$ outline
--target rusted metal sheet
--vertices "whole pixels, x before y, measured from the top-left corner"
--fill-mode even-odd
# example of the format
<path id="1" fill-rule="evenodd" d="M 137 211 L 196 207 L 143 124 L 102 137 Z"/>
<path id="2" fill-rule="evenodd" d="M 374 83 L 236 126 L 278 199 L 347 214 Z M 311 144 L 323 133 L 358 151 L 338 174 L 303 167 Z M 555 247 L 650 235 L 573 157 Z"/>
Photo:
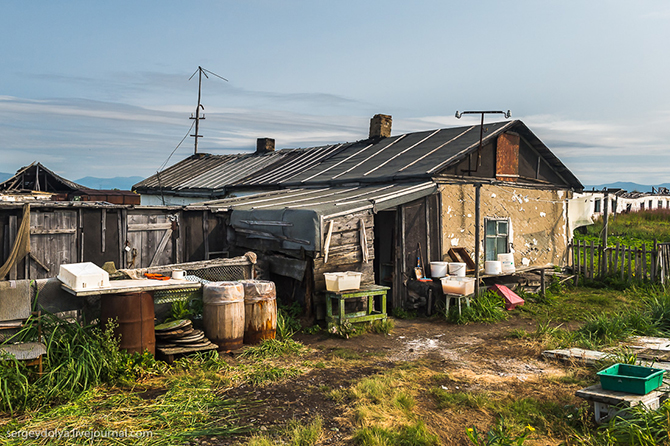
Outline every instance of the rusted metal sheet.
<path id="1" fill-rule="evenodd" d="M 499 135 L 497 141 L 496 164 L 496 180 L 516 182 L 519 176 L 519 152 L 520 136 L 512 133 L 504 133 Z"/>

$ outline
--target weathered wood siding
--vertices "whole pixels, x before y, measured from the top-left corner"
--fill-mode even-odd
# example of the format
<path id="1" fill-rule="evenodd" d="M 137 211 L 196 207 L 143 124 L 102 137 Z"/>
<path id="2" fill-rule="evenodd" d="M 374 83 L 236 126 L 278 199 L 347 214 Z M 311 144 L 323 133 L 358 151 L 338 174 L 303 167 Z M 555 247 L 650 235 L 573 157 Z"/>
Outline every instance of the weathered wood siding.
<path id="1" fill-rule="evenodd" d="M 143 211 L 129 211 L 127 219 L 127 238 L 131 251 L 126 254 L 128 266 L 132 264 L 134 268 L 146 267 L 164 264 L 174 263 L 173 254 L 173 231 L 176 227 L 177 216 L 173 214 L 166 214 L 160 211 L 141 210 Z"/>
<path id="2" fill-rule="evenodd" d="M 325 291 L 325 280 L 324 273 L 329 272 L 355 271 L 362 272 L 361 284 L 375 284 L 373 263 L 374 257 L 374 224 L 373 215 L 368 211 L 366 211 L 323 221 L 322 233 L 323 237 L 322 246 L 324 246 L 331 220 L 333 224 L 327 263 L 324 263 L 324 253 L 318 254 L 314 260 L 314 274 L 315 292 Z M 366 244 L 368 252 L 368 261 L 364 262 L 361 246 L 360 223 L 362 219 L 365 229 Z"/>
<path id="3" fill-rule="evenodd" d="M 78 237 L 78 224 L 79 214 L 77 210 L 63 210 L 57 209 L 50 212 L 31 212 L 30 217 L 31 222 L 30 235 L 31 250 L 29 263 L 29 278 L 40 278 L 55 277 L 58 273 L 61 264 L 74 263 L 79 262 Z"/>

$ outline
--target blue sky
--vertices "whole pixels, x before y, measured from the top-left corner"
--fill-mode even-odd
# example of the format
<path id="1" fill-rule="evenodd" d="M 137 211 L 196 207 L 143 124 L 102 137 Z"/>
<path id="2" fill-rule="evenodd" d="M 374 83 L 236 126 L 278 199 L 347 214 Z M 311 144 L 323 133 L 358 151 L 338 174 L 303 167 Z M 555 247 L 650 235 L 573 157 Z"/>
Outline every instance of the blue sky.
<path id="1" fill-rule="evenodd" d="M 670 139 L 670 50 L 670 3 L 662 1 L 411 1 L 197 1 L 111 1 L 3 1 L 0 21 L 0 172 L 12 172 L 36 159 L 67 178 L 153 175 L 189 130 L 196 101 L 197 80 L 187 80 L 199 65 L 228 79 L 229 83 L 213 77 L 202 82 L 206 119 L 201 125 L 200 151 L 220 154 L 253 149 L 257 137 L 275 137 L 278 148 L 308 146 L 366 138 L 369 118 L 376 113 L 393 114 L 393 134 L 471 123 L 477 118 L 454 119 L 455 110 L 511 109 L 514 118 L 523 120 L 586 185 L 626 180 L 650 185 L 670 182 L 670 153 L 666 150 Z M 193 152 L 192 138 L 185 139 L 170 164 Z"/>

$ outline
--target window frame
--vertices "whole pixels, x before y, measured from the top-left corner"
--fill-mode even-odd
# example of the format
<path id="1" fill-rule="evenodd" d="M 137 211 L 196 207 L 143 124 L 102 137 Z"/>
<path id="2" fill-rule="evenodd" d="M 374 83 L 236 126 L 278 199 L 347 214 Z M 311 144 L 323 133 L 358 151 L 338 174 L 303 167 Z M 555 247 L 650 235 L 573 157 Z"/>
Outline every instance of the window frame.
<path id="1" fill-rule="evenodd" d="M 510 239 L 511 229 L 511 221 L 509 217 L 484 217 L 484 260 L 498 260 L 497 255 L 504 252 L 498 252 L 499 240 L 504 238 L 505 252 L 503 253 L 511 253 L 511 243 Z M 488 246 L 488 239 L 494 239 L 494 254 L 495 258 L 489 258 L 489 254 L 490 250 Z M 491 236 L 488 232 L 489 224 L 491 222 L 496 222 L 496 234 Z M 500 230 L 499 223 L 506 223 L 507 227 L 506 233 L 501 233 Z"/>

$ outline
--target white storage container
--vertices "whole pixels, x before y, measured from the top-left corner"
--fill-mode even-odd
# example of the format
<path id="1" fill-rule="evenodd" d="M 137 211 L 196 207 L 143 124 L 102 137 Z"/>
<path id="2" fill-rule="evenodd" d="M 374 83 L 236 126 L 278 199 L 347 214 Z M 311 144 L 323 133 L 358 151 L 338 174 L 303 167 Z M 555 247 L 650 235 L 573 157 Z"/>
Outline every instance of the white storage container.
<path id="1" fill-rule="evenodd" d="M 362 273 L 358 272 L 347 271 L 347 272 L 324 273 L 326 284 L 326 289 L 329 291 L 338 291 L 358 289 L 360 288 L 360 284 Z"/>
<path id="2" fill-rule="evenodd" d="M 485 274 L 490 275 L 496 275 L 501 274 L 502 270 L 502 265 L 501 261 L 485 261 Z"/>
<path id="3" fill-rule="evenodd" d="M 464 277 L 465 277 L 466 273 L 466 264 L 464 263 L 456 262 L 453 262 L 449 263 L 449 274 L 453 276 Z"/>
<path id="4" fill-rule="evenodd" d="M 109 274 L 104 270 L 93 263 L 88 262 L 73 264 L 66 264 L 60 265 L 60 269 L 57 278 L 66 285 L 76 291 L 80 291 L 93 289 L 110 286 L 109 279 Z"/>
<path id="5" fill-rule="evenodd" d="M 502 253 L 498 255 L 498 260 L 501 261 L 502 272 L 507 274 L 510 273 L 514 273 L 515 271 L 514 255 L 511 253 Z"/>
<path id="6" fill-rule="evenodd" d="M 445 294 L 451 294 L 466 295 L 474 293 L 475 278 L 467 277 L 446 277 L 441 279 L 442 288 Z"/>
<path id="7" fill-rule="evenodd" d="M 431 273 L 431 277 L 435 278 L 439 278 L 443 277 L 447 275 L 448 263 L 449 262 L 445 262 L 433 261 L 431 262 L 430 263 Z"/>

